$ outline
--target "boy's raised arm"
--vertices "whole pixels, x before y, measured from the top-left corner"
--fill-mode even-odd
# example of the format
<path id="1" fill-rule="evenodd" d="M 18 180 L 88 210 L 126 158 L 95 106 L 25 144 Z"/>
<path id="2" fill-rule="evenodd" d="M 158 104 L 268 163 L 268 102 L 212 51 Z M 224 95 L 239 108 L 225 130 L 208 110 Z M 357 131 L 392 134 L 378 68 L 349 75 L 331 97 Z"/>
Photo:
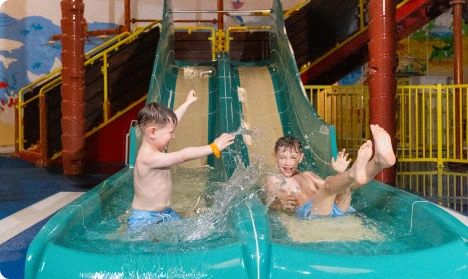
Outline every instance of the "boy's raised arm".
<path id="1" fill-rule="evenodd" d="M 183 116 L 190 105 L 195 102 L 198 98 L 197 96 L 196 98 L 196 94 L 194 90 L 191 90 L 188 94 L 185 102 L 177 108 L 174 112 L 176 115 L 179 122 Z"/>
<path id="2" fill-rule="evenodd" d="M 213 148 L 209 145 L 205 145 L 207 146 L 191 147 L 185 148 L 181 150 L 174 152 L 167 153 L 157 152 L 147 157 L 144 163 L 151 168 L 163 168 L 168 167 L 182 163 L 187 161 L 196 159 L 204 157 L 209 155 L 213 153 Z M 235 136 L 231 135 L 227 133 L 221 134 L 221 136 L 214 140 L 214 143 L 221 152 L 223 150 L 234 142 Z"/>

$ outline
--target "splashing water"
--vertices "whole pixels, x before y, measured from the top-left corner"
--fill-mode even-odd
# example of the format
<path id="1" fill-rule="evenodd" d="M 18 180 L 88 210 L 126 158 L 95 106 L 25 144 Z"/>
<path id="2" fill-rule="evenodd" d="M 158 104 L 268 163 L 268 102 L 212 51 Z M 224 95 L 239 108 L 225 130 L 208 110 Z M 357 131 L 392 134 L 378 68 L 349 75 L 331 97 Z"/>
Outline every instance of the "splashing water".
<path id="1" fill-rule="evenodd" d="M 160 224 L 151 228 L 149 235 L 149 239 L 157 239 L 158 241 L 177 242 L 195 241 L 205 239 L 212 239 L 224 234 L 230 234 L 231 225 L 229 221 L 233 213 L 233 209 L 239 207 L 247 200 L 255 197 L 259 190 L 258 182 L 261 172 L 261 164 L 255 163 L 247 167 L 242 164 L 238 165 L 231 178 L 226 182 L 213 182 L 203 191 L 198 200 L 195 211 L 203 212 L 201 215 L 175 222 Z M 172 232 L 168 236 L 167 232 L 168 226 Z M 217 188 L 210 196 L 210 194 L 213 190 L 209 188 Z M 211 204 L 210 208 L 206 208 L 206 204 Z"/>
<path id="2" fill-rule="evenodd" d="M 241 135 L 246 135 L 251 136 L 253 135 L 253 131 L 252 131 L 245 127 L 243 123 L 239 127 L 235 132 L 231 132 L 230 134 L 234 136 Z"/>
<path id="3" fill-rule="evenodd" d="M 196 67 L 186 66 L 188 67 L 183 67 L 183 75 L 185 79 L 193 80 L 200 79 L 213 74 L 213 70 L 210 69 L 206 67 Z"/>

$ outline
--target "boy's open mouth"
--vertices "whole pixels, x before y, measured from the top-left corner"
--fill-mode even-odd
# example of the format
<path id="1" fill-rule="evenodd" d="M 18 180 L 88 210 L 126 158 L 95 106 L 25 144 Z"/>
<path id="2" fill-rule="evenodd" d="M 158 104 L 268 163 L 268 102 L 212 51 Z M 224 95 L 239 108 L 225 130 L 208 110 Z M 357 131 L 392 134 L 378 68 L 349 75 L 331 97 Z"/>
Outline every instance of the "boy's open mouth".
<path id="1" fill-rule="evenodd" d="M 292 175 L 294 172 L 293 168 L 287 167 L 282 167 L 283 173 L 284 174 L 288 176 L 292 176 Z"/>

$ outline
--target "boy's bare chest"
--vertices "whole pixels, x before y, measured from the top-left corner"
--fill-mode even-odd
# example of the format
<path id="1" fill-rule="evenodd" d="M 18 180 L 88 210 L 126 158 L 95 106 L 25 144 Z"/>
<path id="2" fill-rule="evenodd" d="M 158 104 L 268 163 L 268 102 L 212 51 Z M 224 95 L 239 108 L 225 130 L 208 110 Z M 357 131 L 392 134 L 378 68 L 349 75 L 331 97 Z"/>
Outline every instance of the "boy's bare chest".
<path id="1" fill-rule="evenodd" d="M 303 175 L 297 175 L 289 179 L 292 181 L 290 182 L 293 187 L 297 187 L 298 188 L 300 193 L 305 195 L 308 196 L 314 195 L 317 191 L 315 184 L 312 180 L 307 177 Z"/>

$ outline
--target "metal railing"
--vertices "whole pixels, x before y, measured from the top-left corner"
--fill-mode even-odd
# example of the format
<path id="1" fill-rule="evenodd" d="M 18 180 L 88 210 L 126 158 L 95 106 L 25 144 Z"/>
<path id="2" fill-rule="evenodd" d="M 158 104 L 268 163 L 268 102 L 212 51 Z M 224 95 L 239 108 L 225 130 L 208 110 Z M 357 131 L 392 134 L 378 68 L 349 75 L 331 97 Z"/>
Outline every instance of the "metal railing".
<path id="1" fill-rule="evenodd" d="M 326 122 L 335 126 L 337 135 L 337 144 L 339 148 L 346 148 L 351 157 L 355 158 L 359 148 L 365 140 L 369 138 L 370 132 L 368 123 L 369 119 L 369 112 L 368 108 L 369 94 L 367 86 L 304 86 L 308 94 L 312 104 L 321 118 Z"/>
<path id="2" fill-rule="evenodd" d="M 193 31 L 200 32 L 198 31 L 205 32 L 211 32 L 211 36 L 207 38 L 209 39 L 207 40 L 211 41 L 211 45 L 212 51 L 211 49 L 212 57 L 213 62 L 216 58 L 216 37 L 214 28 L 210 27 L 202 26 L 177 26 L 173 28 L 176 30 L 186 30 L 189 34 L 193 32 Z"/>
<path id="3" fill-rule="evenodd" d="M 468 161 L 466 150 L 467 127 L 466 123 L 468 113 L 467 109 L 468 93 L 467 95 L 468 85 L 439 85 L 432 86 L 400 86 L 397 94 L 399 106 L 398 119 L 400 135 L 399 150 L 399 161 L 404 162 L 427 161 L 436 162 L 438 166 L 442 166 L 446 162 L 464 163 Z"/>
<path id="4" fill-rule="evenodd" d="M 467 146 L 468 127 L 467 123 L 468 109 L 468 85 L 437 85 L 429 86 L 397 86 L 397 156 L 399 162 L 434 162 L 440 167 L 449 162 L 458 163 L 468 163 Z M 368 106 L 369 94 L 367 86 L 305 86 L 312 104 L 316 109 L 318 114 L 327 122 L 336 126 L 338 147 L 348 149 L 351 156 L 355 157 L 357 151 L 362 142 L 370 137 L 369 124 L 369 110 Z"/>
<path id="5" fill-rule="evenodd" d="M 39 111 L 39 123 L 40 161 L 44 162 L 55 159 L 61 156 L 61 152 L 57 152 L 50 158 L 48 158 L 47 141 L 47 134 L 48 126 L 46 104 L 47 100 L 45 97 L 46 93 L 62 84 L 62 78 L 60 74 L 62 68 L 58 68 L 49 74 L 35 81 L 29 85 L 21 89 L 18 94 L 18 102 L 16 106 L 16 138 L 15 153 L 20 154 L 23 152 L 29 152 L 24 147 L 25 140 L 24 135 L 24 110 L 27 105 L 39 99 L 39 105 L 41 109 Z M 111 53 L 116 51 L 121 47 L 134 41 L 146 31 L 154 27 L 162 21 L 155 21 L 147 26 L 135 29 L 132 34 L 125 32 L 107 41 L 101 45 L 89 51 L 85 55 L 85 66 L 92 64 L 98 61 L 103 61 L 102 73 L 103 83 L 103 101 L 102 107 L 103 115 L 103 121 L 97 126 L 86 132 L 86 138 L 95 133 L 117 118 L 145 100 L 146 96 L 135 102 L 123 110 L 111 115 L 109 111 L 109 103 L 107 83 L 107 68 L 108 66 L 107 59 Z M 24 95 L 28 93 L 34 93 L 34 89 L 40 87 L 41 87 L 37 94 L 29 97 L 25 102 Z"/>
<path id="6" fill-rule="evenodd" d="M 396 183 L 396 187 L 408 191 L 415 193 L 422 197 L 440 205 L 466 214 L 468 213 L 468 200 L 466 197 L 468 193 L 468 173 L 462 173 L 446 171 L 441 168 L 438 168 L 434 171 L 401 171 L 397 172 Z"/>
<path id="7" fill-rule="evenodd" d="M 225 44 L 225 50 L 228 51 L 230 50 L 230 43 L 233 39 L 234 38 L 230 36 L 232 32 L 251 32 L 251 33 L 255 31 L 269 31 L 270 27 L 271 26 L 234 26 L 226 29 Z"/>
<path id="8" fill-rule="evenodd" d="M 323 60 L 332 55 L 339 49 L 345 45 L 352 41 L 363 33 L 367 31 L 368 27 L 366 19 L 367 7 L 366 5 L 368 0 L 359 0 L 358 5 L 357 26 L 358 26 L 356 31 L 343 41 L 336 44 L 335 47 L 331 49 L 326 53 L 319 58 L 313 61 L 310 61 L 301 66 L 299 64 L 300 68 L 299 73 L 302 74 Z M 285 13 L 285 19 L 296 12 L 302 8 L 310 2 L 310 0 L 306 0 L 301 2 L 295 6 L 289 11 Z M 396 9 L 398 9 L 403 6 L 411 0 L 405 0 L 399 3 L 398 2 Z"/>

